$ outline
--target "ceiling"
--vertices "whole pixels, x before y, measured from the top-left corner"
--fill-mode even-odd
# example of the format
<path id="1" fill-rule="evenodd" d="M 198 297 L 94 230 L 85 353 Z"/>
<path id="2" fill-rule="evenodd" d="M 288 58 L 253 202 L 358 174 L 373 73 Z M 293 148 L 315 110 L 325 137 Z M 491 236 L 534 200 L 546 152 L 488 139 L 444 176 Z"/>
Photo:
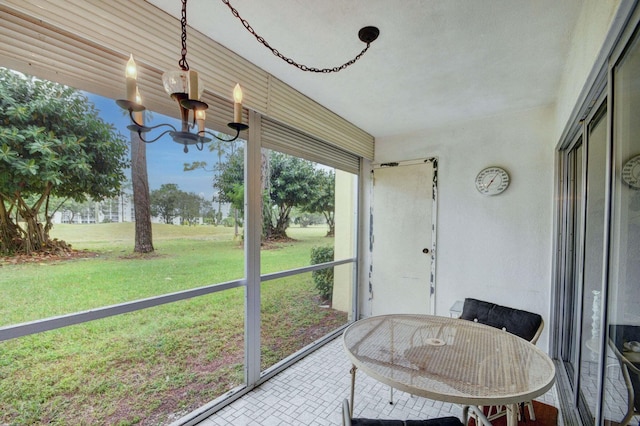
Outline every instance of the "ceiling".
<path id="1" fill-rule="evenodd" d="M 189 0 L 187 23 L 377 138 L 406 134 L 517 110 L 523 110 L 554 103 L 574 27 L 583 4 L 582 0 L 324 0 L 230 0 L 231 4 L 256 32 L 281 53 L 299 63 L 315 68 L 330 68 L 341 65 L 356 56 L 366 46 L 356 37 L 360 28 L 370 25 L 380 28 L 380 36 L 360 60 L 339 73 L 321 74 L 301 71 L 278 58 L 256 40 L 221 0 Z M 146 0 L 176 17 L 180 16 L 181 0 Z"/>

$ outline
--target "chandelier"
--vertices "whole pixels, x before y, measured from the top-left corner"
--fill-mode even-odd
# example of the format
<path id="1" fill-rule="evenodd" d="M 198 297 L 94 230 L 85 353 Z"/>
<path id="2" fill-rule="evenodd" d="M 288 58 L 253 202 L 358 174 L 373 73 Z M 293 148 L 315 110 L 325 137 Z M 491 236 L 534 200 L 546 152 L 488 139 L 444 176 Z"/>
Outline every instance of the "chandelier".
<path id="1" fill-rule="evenodd" d="M 233 90 L 234 105 L 233 122 L 228 123 L 228 127 L 235 130 L 235 136 L 229 139 L 225 139 L 205 129 L 206 112 L 208 105 L 200 100 L 204 87 L 200 82 L 197 72 L 189 69 L 187 54 L 187 0 L 182 0 L 181 27 L 181 58 L 178 62 L 180 70 L 165 72 L 162 77 L 165 90 L 178 104 L 181 122 L 180 130 L 168 122 L 152 126 L 145 126 L 143 112 L 147 109 L 142 104 L 137 85 L 137 68 L 131 54 L 126 67 L 126 99 L 116 100 L 117 105 L 128 111 L 131 122 L 126 128 L 138 134 L 140 140 L 146 143 L 153 143 L 169 133 L 174 142 L 184 145 L 184 152 L 188 153 L 188 146 L 193 145 L 199 150 L 203 149 L 204 144 L 212 141 L 212 137 L 225 142 L 231 142 L 237 139 L 241 131 L 248 129 L 248 125 L 242 123 L 242 91 L 238 83 Z M 378 28 L 370 26 L 359 29 L 358 38 L 367 45 L 356 57 L 339 66 L 327 68 L 310 67 L 298 63 L 282 54 L 278 50 L 271 47 L 267 41 L 256 33 L 250 25 L 227 0 L 221 1 L 229 7 L 231 12 L 257 40 L 279 58 L 303 71 L 322 73 L 331 73 L 340 71 L 356 62 L 369 49 L 370 43 L 377 39 L 379 32 Z M 162 128 L 169 128 L 155 137 L 147 136 L 149 132 Z"/>

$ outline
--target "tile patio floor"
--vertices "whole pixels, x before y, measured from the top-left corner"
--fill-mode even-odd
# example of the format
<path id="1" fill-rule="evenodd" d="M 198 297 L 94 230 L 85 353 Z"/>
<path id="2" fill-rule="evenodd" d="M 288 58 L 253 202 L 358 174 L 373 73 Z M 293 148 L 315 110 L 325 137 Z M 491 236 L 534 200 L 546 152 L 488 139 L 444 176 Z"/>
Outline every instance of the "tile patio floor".
<path id="1" fill-rule="evenodd" d="M 310 355 L 306 357 L 241 398 L 199 423 L 199 426 L 267 426 L 300 425 L 318 426 L 341 425 L 341 406 L 343 399 L 349 397 L 350 381 L 349 370 L 351 366 L 342 346 L 342 338 L 338 337 Z M 450 415 L 461 416 L 461 409 L 458 405 L 415 397 L 400 391 L 394 391 L 394 405 L 389 405 L 389 387 L 374 380 L 359 371 L 356 382 L 355 417 L 410 419 L 438 417 Z M 549 392 L 538 399 L 548 404 L 557 406 L 555 386 Z M 558 425 L 564 424 L 560 417 Z"/>

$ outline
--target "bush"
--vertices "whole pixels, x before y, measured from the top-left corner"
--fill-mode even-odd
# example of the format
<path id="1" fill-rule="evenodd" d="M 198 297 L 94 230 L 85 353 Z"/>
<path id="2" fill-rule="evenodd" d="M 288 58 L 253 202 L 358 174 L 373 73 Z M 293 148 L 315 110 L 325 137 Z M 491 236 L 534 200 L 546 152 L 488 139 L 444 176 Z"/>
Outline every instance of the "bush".
<path id="1" fill-rule="evenodd" d="M 223 219 L 222 218 L 221 224 L 225 227 L 234 227 L 235 225 L 235 219 L 232 217 L 227 217 Z M 242 227 L 242 220 L 239 219 L 238 222 L 238 226 Z"/>
<path id="2" fill-rule="evenodd" d="M 315 286 L 323 300 L 330 303 L 332 298 L 334 278 L 334 272 L 333 267 L 312 271 L 312 278 Z M 311 264 L 318 264 L 333 261 L 334 259 L 334 251 L 333 247 L 327 246 L 319 246 L 311 248 Z"/>

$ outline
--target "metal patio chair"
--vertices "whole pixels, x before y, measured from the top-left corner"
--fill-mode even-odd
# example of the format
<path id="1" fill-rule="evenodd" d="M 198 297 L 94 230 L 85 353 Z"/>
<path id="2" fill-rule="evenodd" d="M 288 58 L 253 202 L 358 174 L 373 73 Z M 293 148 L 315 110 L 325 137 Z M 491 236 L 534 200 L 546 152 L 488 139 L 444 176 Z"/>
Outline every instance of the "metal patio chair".
<path id="1" fill-rule="evenodd" d="M 480 323 L 504 330 L 510 333 L 529 341 L 534 345 L 540 336 L 544 327 L 544 322 L 542 318 L 539 314 L 529 312 L 500 305 L 493 303 L 471 298 L 466 298 L 463 305 L 463 311 L 459 318 Z M 506 415 L 506 406 L 493 406 L 488 408 L 487 418 L 490 420 Z M 528 401 L 522 404 L 528 408 L 530 420 L 535 420 L 535 415 L 532 401 Z"/>
<path id="2" fill-rule="evenodd" d="M 620 426 L 627 426 L 635 415 L 640 415 L 640 326 L 636 325 L 609 325 L 609 345 L 619 362 L 622 373 L 627 390 L 627 412 L 624 418 L 620 422 Z"/>
<path id="3" fill-rule="evenodd" d="M 405 420 L 383 419 L 357 418 L 352 418 L 348 399 L 344 398 L 342 405 L 342 410 L 343 426 L 465 426 L 467 422 L 468 411 L 474 407 L 463 407 L 463 415 L 464 423 L 459 418 L 452 416 L 419 420 Z"/>

